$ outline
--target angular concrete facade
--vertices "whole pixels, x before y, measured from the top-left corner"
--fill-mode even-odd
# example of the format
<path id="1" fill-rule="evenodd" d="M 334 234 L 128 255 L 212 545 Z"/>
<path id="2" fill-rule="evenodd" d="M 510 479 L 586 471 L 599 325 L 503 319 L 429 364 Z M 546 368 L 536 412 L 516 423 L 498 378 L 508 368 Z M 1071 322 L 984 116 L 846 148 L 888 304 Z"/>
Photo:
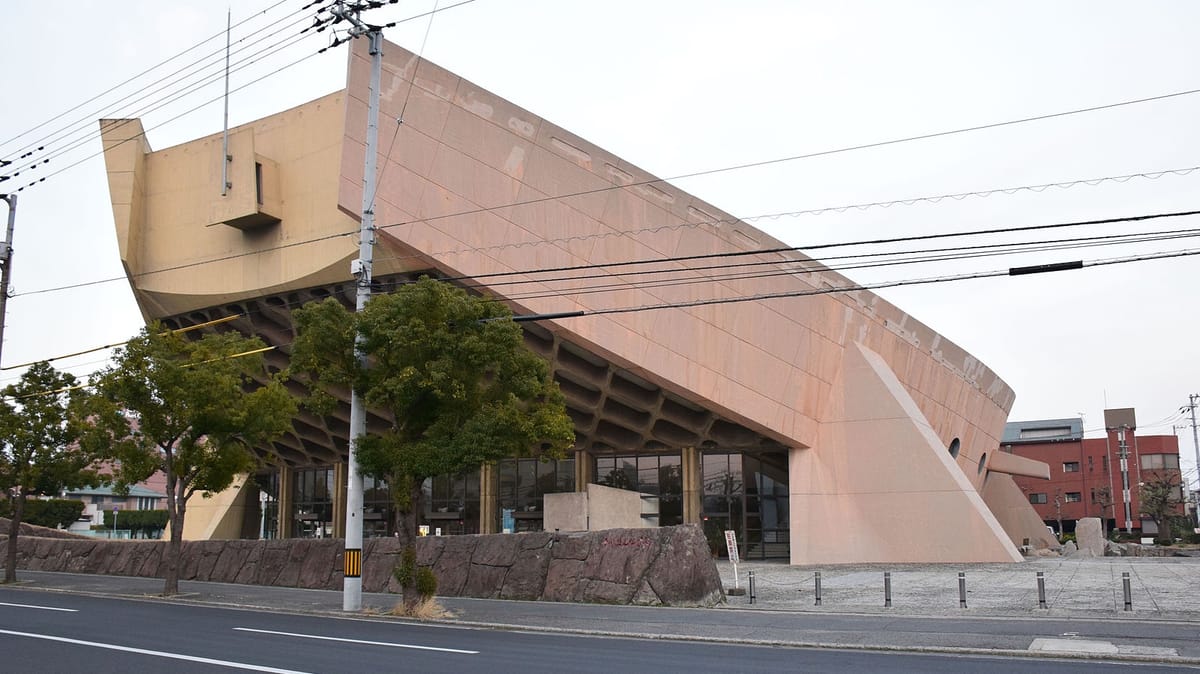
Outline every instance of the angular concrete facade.
<path id="1" fill-rule="evenodd" d="M 1045 464 L 995 456 L 1014 393 L 998 376 L 963 349 L 869 291 L 828 292 L 855 284 L 799 251 L 756 252 L 788 246 L 602 149 L 397 46 L 385 44 L 381 115 L 375 275 L 381 292 L 421 272 L 448 278 L 508 303 L 516 313 L 587 312 L 581 317 L 527 324 L 527 342 L 551 362 L 576 424 L 578 457 L 669 452 L 691 452 L 785 452 L 789 458 L 791 561 L 798 564 L 868 561 L 1014 561 L 1034 519 L 1010 514 L 1030 507 L 1010 490 L 983 488 L 1012 474 L 1045 476 Z M 352 298 L 351 260 L 357 256 L 357 214 L 361 208 L 369 63 L 364 44 L 353 45 L 346 90 L 231 130 L 229 195 L 221 196 L 221 135 L 152 153 L 136 119 L 101 122 L 120 252 L 144 316 L 184 326 L 234 314 L 233 327 L 284 347 L 270 357 L 282 368 L 291 336 L 290 307 L 331 295 Z M 264 451 L 297 466 L 344 461 L 347 426 L 344 410 L 324 420 L 302 413 L 292 434 Z M 700 518 L 694 487 L 685 478 L 685 521 Z M 577 490 L 593 478 L 585 462 L 577 462 Z M 746 267 L 713 269 L 734 261 Z"/>

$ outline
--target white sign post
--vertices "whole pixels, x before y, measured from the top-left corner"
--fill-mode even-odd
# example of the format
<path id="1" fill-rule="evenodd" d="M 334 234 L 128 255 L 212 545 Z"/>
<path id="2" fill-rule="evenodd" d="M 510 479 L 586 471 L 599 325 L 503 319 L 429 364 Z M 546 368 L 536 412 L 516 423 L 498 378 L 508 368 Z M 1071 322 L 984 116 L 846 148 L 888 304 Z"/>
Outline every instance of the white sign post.
<path id="1" fill-rule="evenodd" d="M 724 533 L 727 546 L 728 557 L 733 566 L 735 586 L 735 589 L 739 588 L 738 570 L 737 568 L 739 561 L 738 549 L 735 530 L 726 530 Z"/>

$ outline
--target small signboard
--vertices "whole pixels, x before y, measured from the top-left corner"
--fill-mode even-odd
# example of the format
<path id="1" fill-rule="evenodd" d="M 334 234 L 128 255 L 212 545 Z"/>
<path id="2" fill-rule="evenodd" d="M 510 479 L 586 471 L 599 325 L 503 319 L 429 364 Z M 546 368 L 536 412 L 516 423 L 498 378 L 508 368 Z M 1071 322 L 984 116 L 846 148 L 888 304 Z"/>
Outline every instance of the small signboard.
<path id="1" fill-rule="evenodd" d="M 724 533 L 727 546 L 729 561 L 735 565 L 739 563 L 738 549 L 735 530 L 726 530 Z"/>
<path id="2" fill-rule="evenodd" d="M 502 533 L 513 533 L 515 526 L 515 520 L 513 512 L 513 509 L 506 508 L 502 510 Z"/>

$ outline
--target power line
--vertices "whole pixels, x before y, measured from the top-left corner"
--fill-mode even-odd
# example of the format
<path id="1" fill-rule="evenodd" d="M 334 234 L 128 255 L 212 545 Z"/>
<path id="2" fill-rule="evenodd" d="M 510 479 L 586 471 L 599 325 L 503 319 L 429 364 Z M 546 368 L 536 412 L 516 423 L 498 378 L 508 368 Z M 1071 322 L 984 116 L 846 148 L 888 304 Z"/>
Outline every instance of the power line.
<path id="1" fill-rule="evenodd" d="M 1192 95 L 1200 92 L 1199 88 L 1160 95 L 997 122 L 855 145 L 691 172 L 664 178 L 654 178 L 553 196 L 542 197 L 490 207 L 481 207 L 460 212 L 395 223 L 381 226 L 383 229 L 421 222 L 429 222 L 454 217 L 490 212 L 496 210 L 606 192 L 610 191 L 711 175 L 857 151 L 968 133 L 1045 120 Z"/>
<path id="2" fill-rule="evenodd" d="M 325 47 L 312 54 L 307 55 L 278 68 L 241 86 L 231 90 L 231 93 L 240 91 L 271 76 L 296 65 L 318 54 L 325 52 L 329 47 Z M 387 25 L 393 26 L 470 4 L 477 0 L 459 0 L 461 1 L 429 12 L 424 12 L 391 22 Z M 22 191 L 78 165 L 103 153 L 103 150 L 86 156 L 48 175 L 25 185 L 14 191 Z M 222 98 L 223 94 L 172 117 L 157 125 L 143 129 L 149 131 L 160 127 L 198 110 Z M 296 36 L 275 45 L 283 44 L 284 48 L 289 47 L 307 37 L 307 28 Z M 260 60 L 248 58 L 242 61 L 242 69 Z M 148 110 L 152 111 L 178 99 L 184 94 L 180 94 L 173 99 Z M 192 90 L 185 93 L 192 93 L 197 87 L 193 85 Z M 74 149 L 83 143 L 81 142 L 69 149 Z M 261 50 L 253 55 L 260 55 L 265 50 Z M 130 141 L 126 140 L 116 144 L 119 145 Z M 210 81 L 214 76 L 209 76 Z"/>
<path id="3" fill-rule="evenodd" d="M 744 251 L 736 251 L 702 255 L 682 256 L 578 265 L 543 269 L 525 270 L 456 277 L 446 280 L 475 280 L 486 278 L 615 267 L 748 256 L 865 245 L 869 245 L 983 235 L 1129 222 L 1196 215 L 1200 210 L 1165 213 L 1019 227 L 999 228 L 948 233 L 845 242 L 816 244 Z M 238 253 L 141 272 L 130 277 L 120 276 L 16 293 L 12 297 L 26 296 L 74 289 L 192 268 L 344 237 L 354 236 L 358 232 L 341 232 L 252 251 Z"/>
<path id="4" fill-rule="evenodd" d="M 682 309 L 704 306 L 849 293 L 907 286 L 927 285 L 1017 275 L 1013 272 L 1018 268 L 1009 268 L 989 271 L 887 281 L 784 292 L 709 298 L 679 302 L 672 302 L 562 313 L 556 318 L 565 319 L 666 309 Z M 1074 262 L 1062 265 L 1052 265 L 1064 269 L 1081 269 L 1195 256 L 1200 255 L 1200 249 L 1188 249 L 1179 251 L 1165 251 L 1143 255 Z M 247 311 L 209 322 L 177 329 L 184 331 L 245 317 L 257 312 Z M 68 356 L 60 356 L 41 360 L 53 360 Z M 107 347 L 97 347 L 86 352 L 99 350 Z M 305 304 L 299 301 L 286 306 Z M 439 281 L 449 281 L 442 277 Z"/>
<path id="5" fill-rule="evenodd" d="M 42 122 L 31 128 L 1 142 L 0 148 L 41 128 L 126 85 L 135 81 L 174 60 L 227 33 L 223 30 L 191 46 L 94 96 Z M 232 27 L 238 27 L 250 21 L 255 17 L 264 15 L 268 12 L 287 2 L 287 0 L 281 0 L 266 8 L 249 16 Z M 15 154 L 39 143 L 34 141 L 29 144 L 10 153 Z"/>
<path id="6" fill-rule="evenodd" d="M 133 114 L 139 116 L 153 112 L 194 93 L 214 82 L 225 74 L 223 70 L 207 75 L 203 79 L 186 86 L 182 91 L 171 93 L 169 98 L 157 100 L 151 107 L 143 109 Z M 257 51 L 239 61 L 229 72 L 238 72 L 256 63 L 264 57 L 274 55 L 276 48 L 286 48 L 297 44 L 307 36 L 301 34 L 295 34 Z M 85 136 L 71 141 L 66 147 L 55 150 L 46 161 L 60 157 L 102 136 L 102 131 L 91 131 Z M 62 168 L 33 183 L 27 184 L 18 191 L 56 175 L 92 158 L 105 153 L 102 149 Z M 208 105 L 223 97 L 218 96 L 150 128 L 157 128 Z M 254 84 L 300 62 L 296 61 L 248 83 Z M 127 120 L 120 120 L 119 127 L 131 122 Z M 232 91 L 240 91 L 249 85 L 244 85 Z"/>

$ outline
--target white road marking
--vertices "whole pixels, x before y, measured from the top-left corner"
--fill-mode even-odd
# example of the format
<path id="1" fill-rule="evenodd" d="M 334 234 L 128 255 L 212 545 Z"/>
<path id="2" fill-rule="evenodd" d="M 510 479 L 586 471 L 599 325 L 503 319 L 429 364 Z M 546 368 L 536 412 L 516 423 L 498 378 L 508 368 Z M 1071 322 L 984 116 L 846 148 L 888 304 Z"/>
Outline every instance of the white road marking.
<path id="1" fill-rule="evenodd" d="M 1118 654 L 1118 648 L 1110 642 L 1094 640 L 1045 638 L 1035 638 L 1027 650 L 1034 651 L 1067 652 L 1072 653 L 1108 654 Z"/>
<path id="2" fill-rule="evenodd" d="M 65 612 L 78 612 L 77 609 L 64 608 L 34 605 L 20 604 L 16 603 L 0 602 L 0 606 L 6 606 L 23 608 L 27 608 L 56 611 Z"/>
<path id="3" fill-rule="evenodd" d="M 461 654 L 479 654 L 479 651 L 435 647 L 416 645 L 333 637 L 316 635 L 238 627 L 232 629 L 239 631 L 311 639 L 390 647 L 421 650 Z"/>
<path id="4" fill-rule="evenodd" d="M 1179 656 L 1176 648 L 1117 644 L 1107 641 L 1080 639 L 1035 638 L 1027 650 L 1032 651 L 1067 653 L 1142 655 L 1159 657 L 1166 656 Z"/>
<path id="5" fill-rule="evenodd" d="M 239 669 L 276 674 L 309 674 L 300 671 L 222 660 L 130 647 L 120 646 L 112 644 L 87 641 L 62 637 L 0 629 L 0 634 L 40 639 L 70 644 L 86 646 L 118 651 L 166 658 Z"/>

